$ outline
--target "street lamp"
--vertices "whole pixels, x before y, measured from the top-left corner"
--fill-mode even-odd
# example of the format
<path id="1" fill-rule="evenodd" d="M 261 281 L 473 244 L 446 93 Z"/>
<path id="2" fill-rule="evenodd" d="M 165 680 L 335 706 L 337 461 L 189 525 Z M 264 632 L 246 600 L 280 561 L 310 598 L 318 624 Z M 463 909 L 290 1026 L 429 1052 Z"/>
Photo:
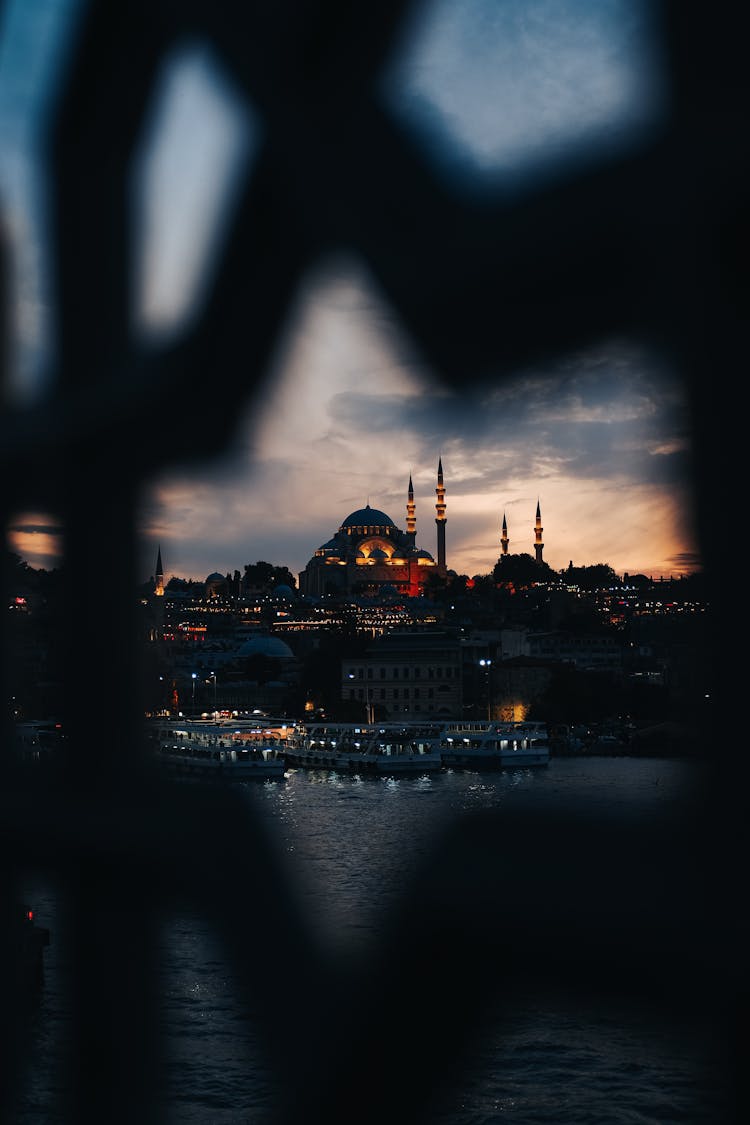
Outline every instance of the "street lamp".
<path id="1" fill-rule="evenodd" d="M 196 685 L 197 673 L 193 672 L 192 675 L 192 708 L 194 714 L 195 712 L 195 689 Z"/>
<path id="2" fill-rule="evenodd" d="M 214 718 L 216 718 L 217 712 L 217 680 L 216 673 L 215 671 L 211 673 L 209 677 L 213 679 L 214 695 Z"/>
<path id="3" fill-rule="evenodd" d="M 487 678 L 487 699 L 488 721 L 492 721 L 492 689 L 491 670 L 492 660 L 489 658 L 481 658 L 479 661 L 479 665 L 485 669 Z"/>

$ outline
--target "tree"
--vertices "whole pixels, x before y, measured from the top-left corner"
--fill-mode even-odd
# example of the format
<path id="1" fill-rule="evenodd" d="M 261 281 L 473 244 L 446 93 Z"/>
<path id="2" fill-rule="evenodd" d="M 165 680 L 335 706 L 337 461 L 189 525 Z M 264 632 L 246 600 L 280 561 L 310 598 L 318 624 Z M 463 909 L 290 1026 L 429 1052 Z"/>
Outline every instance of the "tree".
<path id="1" fill-rule="evenodd" d="M 245 581 L 248 586 L 258 588 L 271 587 L 273 578 L 273 566 L 266 561 L 260 560 L 253 564 L 244 564 L 245 577 Z"/>
<path id="2" fill-rule="evenodd" d="M 295 577 L 286 566 L 275 566 L 273 569 L 273 582 L 274 586 L 280 585 L 289 587 L 293 590 L 296 589 L 297 583 Z"/>
<path id="3" fill-rule="evenodd" d="M 259 589 L 271 589 L 279 585 L 286 585 L 292 589 L 296 589 L 296 580 L 287 567 L 273 565 L 260 559 L 255 564 L 244 564 L 244 582 L 246 586 Z"/>
<path id="4" fill-rule="evenodd" d="M 563 573 L 564 580 L 571 585 L 577 585 L 580 589 L 591 591 L 620 584 L 620 580 L 612 567 L 607 564 L 601 563 L 580 567 L 573 567 L 572 561 Z"/>
<path id="5" fill-rule="evenodd" d="M 176 576 L 172 576 L 167 583 L 165 589 L 168 591 L 183 591 L 187 592 L 190 588 L 190 583 L 185 579 Z"/>
<path id="6" fill-rule="evenodd" d="M 493 580 L 497 586 L 511 587 L 516 590 L 527 588 L 537 584 L 559 581 L 558 575 L 544 562 L 540 563 L 528 553 L 503 555 L 499 558 L 493 571 Z"/>

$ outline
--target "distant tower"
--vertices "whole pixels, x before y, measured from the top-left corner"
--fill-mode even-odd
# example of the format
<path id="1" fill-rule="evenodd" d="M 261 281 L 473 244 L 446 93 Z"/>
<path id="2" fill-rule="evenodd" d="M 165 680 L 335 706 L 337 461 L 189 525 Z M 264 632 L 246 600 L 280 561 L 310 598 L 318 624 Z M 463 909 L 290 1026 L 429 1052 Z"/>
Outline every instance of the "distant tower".
<path id="1" fill-rule="evenodd" d="M 504 556 L 508 554 L 509 546 L 506 517 L 504 513 L 502 522 L 501 545 L 501 554 Z"/>
<path id="2" fill-rule="evenodd" d="M 438 572 L 443 576 L 446 572 L 446 548 L 445 533 L 446 515 L 445 490 L 443 480 L 442 461 L 439 457 L 436 493 L 437 497 L 436 506 L 437 548 L 437 560 Z"/>
<path id="3" fill-rule="evenodd" d="M 164 578 L 160 547 L 159 545 L 157 557 L 155 576 L 155 588 L 154 592 L 156 596 L 162 597 L 164 594 Z"/>
<path id="4" fill-rule="evenodd" d="M 541 523 L 540 505 L 538 500 L 536 511 L 535 534 L 535 545 L 536 563 L 543 563 L 542 553 L 544 545 L 542 539 L 542 535 L 543 529 Z"/>
<path id="5" fill-rule="evenodd" d="M 160 547 L 158 549 L 154 581 L 153 624 L 151 631 L 151 640 L 158 641 L 163 638 L 164 614 L 164 578 Z"/>
<path id="6" fill-rule="evenodd" d="M 414 494 L 412 479 L 410 474 L 408 489 L 407 512 L 407 533 L 411 548 L 414 549 L 416 545 L 416 524 Z"/>

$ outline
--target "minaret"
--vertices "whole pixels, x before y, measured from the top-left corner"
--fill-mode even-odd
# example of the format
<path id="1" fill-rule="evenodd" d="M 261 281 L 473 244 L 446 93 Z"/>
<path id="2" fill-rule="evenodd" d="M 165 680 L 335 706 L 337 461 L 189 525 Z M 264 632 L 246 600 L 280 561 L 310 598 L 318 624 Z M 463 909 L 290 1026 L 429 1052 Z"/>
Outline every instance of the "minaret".
<path id="1" fill-rule="evenodd" d="M 544 545 L 542 539 L 542 535 L 543 529 L 541 523 L 540 505 L 538 500 L 536 511 L 535 534 L 535 545 L 536 563 L 543 563 L 542 553 Z"/>
<path id="2" fill-rule="evenodd" d="M 154 592 L 156 596 L 162 597 L 164 594 L 164 578 L 160 547 L 159 545 L 157 557 L 155 576 L 155 588 Z"/>
<path id="3" fill-rule="evenodd" d="M 437 548 L 437 560 L 438 572 L 443 576 L 446 572 L 446 555 L 445 534 L 446 514 L 445 491 L 443 479 L 442 461 L 439 457 L 436 493 L 437 497 L 436 506 Z"/>
<path id="4" fill-rule="evenodd" d="M 414 494 L 412 479 L 410 474 L 408 489 L 407 512 L 407 535 L 410 547 L 414 550 L 416 543 L 416 524 Z"/>
<path id="5" fill-rule="evenodd" d="M 504 556 L 508 554 L 509 546 L 509 542 L 507 530 L 507 526 L 505 513 L 504 513 L 502 522 L 501 545 L 501 554 Z"/>

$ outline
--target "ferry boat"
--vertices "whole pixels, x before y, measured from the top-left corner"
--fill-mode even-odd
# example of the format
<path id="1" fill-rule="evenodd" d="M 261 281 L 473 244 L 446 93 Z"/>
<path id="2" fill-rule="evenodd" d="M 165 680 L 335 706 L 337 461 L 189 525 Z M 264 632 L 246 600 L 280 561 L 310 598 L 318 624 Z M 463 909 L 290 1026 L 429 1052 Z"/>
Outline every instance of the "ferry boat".
<path id="1" fill-rule="evenodd" d="M 550 744 L 546 724 L 539 722 L 528 722 L 464 721 L 459 720 L 444 724 L 439 741 L 441 761 L 445 767 L 471 769 L 521 768 L 548 765 L 550 756 Z"/>
<path id="2" fill-rule="evenodd" d="M 172 772 L 185 775 L 211 776 L 225 780 L 284 780 L 286 768 L 283 756 L 268 738 L 273 732 L 263 728 L 257 723 L 193 720 L 154 720 L 148 729 L 148 735 L 158 762 Z"/>
<path id="3" fill-rule="evenodd" d="M 442 762 L 437 742 L 439 727 L 396 724 L 357 724 L 313 723 L 299 725 L 287 736 L 281 749 L 286 765 L 293 768 L 326 769 L 342 773 L 386 776 L 410 774 L 420 775 L 441 770 Z"/>

